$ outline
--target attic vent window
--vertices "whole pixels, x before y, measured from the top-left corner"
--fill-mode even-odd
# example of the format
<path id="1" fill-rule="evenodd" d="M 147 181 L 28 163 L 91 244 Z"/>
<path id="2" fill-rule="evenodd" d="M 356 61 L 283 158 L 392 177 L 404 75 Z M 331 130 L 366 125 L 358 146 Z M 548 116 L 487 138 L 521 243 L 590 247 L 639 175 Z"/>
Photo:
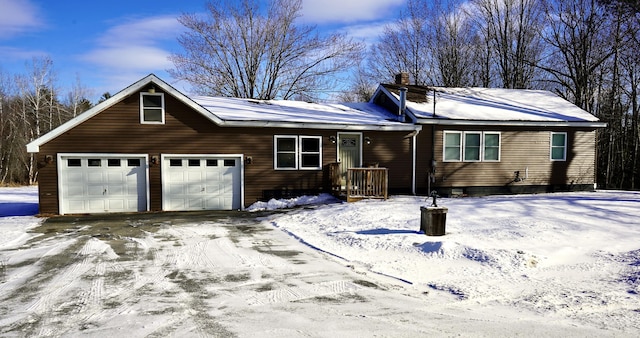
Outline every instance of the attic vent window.
<path id="1" fill-rule="evenodd" d="M 165 116 L 164 99 L 164 93 L 156 93 L 142 92 L 140 98 L 140 122 L 143 124 L 165 124 L 164 114 Z"/>

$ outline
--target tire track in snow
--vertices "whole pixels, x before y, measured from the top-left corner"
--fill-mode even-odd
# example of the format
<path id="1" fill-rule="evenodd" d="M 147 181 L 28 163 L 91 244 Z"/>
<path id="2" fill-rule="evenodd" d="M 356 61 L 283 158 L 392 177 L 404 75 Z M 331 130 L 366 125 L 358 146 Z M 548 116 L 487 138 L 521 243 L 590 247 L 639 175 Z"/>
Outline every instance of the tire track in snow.
<path id="1" fill-rule="evenodd" d="M 341 280 L 337 281 L 330 281 L 291 287 L 286 287 L 274 290 L 263 292 L 254 292 L 247 297 L 247 303 L 254 306 L 296 301 L 318 297 L 326 297 L 343 293 L 354 292 L 362 288 L 358 285 L 349 281 Z"/>

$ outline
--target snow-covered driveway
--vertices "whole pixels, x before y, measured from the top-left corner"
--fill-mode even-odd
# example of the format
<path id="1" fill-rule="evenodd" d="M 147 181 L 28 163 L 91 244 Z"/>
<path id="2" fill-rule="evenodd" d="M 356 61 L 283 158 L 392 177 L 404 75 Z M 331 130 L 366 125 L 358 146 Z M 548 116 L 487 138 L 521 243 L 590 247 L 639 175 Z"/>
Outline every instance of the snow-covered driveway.
<path id="1" fill-rule="evenodd" d="M 420 197 L 395 197 L 390 200 L 328 205 L 267 216 L 244 213 L 179 213 L 38 219 L 27 215 L 38 193 L 32 187 L 0 190 L 0 336 L 58 337 L 81 336 L 104 337 L 306 337 L 541 336 L 585 337 L 637 336 L 640 307 L 638 301 L 638 220 L 640 197 L 633 193 L 578 195 L 569 194 L 442 200 L 450 209 L 446 237 L 428 237 L 418 232 Z"/>

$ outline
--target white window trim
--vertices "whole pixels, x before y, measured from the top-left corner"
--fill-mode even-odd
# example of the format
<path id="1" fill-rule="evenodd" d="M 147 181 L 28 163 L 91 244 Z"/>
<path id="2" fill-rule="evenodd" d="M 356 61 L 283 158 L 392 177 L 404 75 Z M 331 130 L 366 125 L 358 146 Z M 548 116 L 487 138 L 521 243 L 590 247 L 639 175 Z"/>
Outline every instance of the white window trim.
<path id="1" fill-rule="evenodd" d="M 298 159 L 297 163 L 298 163 L 299 170 L 322 170 L 322 136 L 314 136 L 300 135 L 298 142 L 299 144 L 297 149 L 298 151 Z M 319 159 L 319 165 L 316 167 L 302 167 L 302 154 L 317 154 Z M 319 144 L 319 148 L 318 152 L 303 152 L 302 141 L 304 139 L 317 139 Z"/>
<path id="2" fill-rule="evenodd" d="M 464 146 L 463 132 L 459 131 L 444 131 L 443 134 L 443 150 L 442 157 L 444 162 L 461 162 L 463 161 L 463 157 L 462 150 Z M 446 135 L 448 134 L 458 134 L 460 137 L 460 145 L 458 157 L 460 159 L 456 160 L 447 160 L 446 157 Z"/>
<path id="3" fill-rule="evenodd" d="M 299 150 L 299 143 L 297 135 L 274 135 L 273 164 L 274 170 L 298 170 Z M 295 162 L 294 167 L 286 167 L 284 168 L 278 167 L 278 139 L 294 139 L 294 148 L 295 146 L 294 153 L 294 160 Z"/>
<path id="4" fill-rule="evenodd" d="M 483 158 L 483 149 L 484 141 L 483 134 L 482 132 L 472 131 L 465 131 L 462 138 L 461 142 L 462 152 L 462 161 L 465 162 L 481 162 Z M 479 135 L 478 156 L 478 160 L 474 159 L 468 160 L 466 158 L 467 153 L 466 136 L 469 135 L 473 135 Z"/>
<path id="5" fill-rule="evenodd" d="M 322 136 L 294 135 L 274 135 L 273 163 L 274 170 L 322 170 Z M 293 152 L 294 154 L 295 163 L 294 167 L 290 167 L 284 168 L 278 167 L 278 150 L 277 143 L 280 138 L 295 139 L 295 148 Z M 319 142 L 319 152 L 302 152 L 302 139 L 317 139 Z M 319 167 L 302 167 L 302 154 L 317 154 L 319 157 Z"/>
<path id="6" fill-rule="evenodd" d="M 501 136 L 501 132 L 493 131 L 457 131 L 449 130 L 451 131 L 443 130 L 442 156 L 443 162 L 466 162 L 470 163 L 483 162 L 500 162 L 501 160 L 502 143 Z M 480 139 L 479 160 L 465 160 L 466 152 L 466 134 L 480 134 Z M 446 156 L 446 134 L 456 134 L 460 135 L 460 139 L 459 160 L 447 160 L 445 156 Z M 499 139 L 498 150 L 498 160 L 489 159 L 491 160 L 485 160 L 485 135 L 498 135 Z"/>
<path id="7" fill-rule="evenodd" d="M 143 124 L 165 124 L 165 106 L 164 93 L 155 93 L 141 92 L 140 95 L 140 123 Z M 161 112 L 161 121 L 145 121 L 144 118 L 144 96 L 159 96 L 161 99 L 161 106 L 159 109 Z"/>
<path id="8" fill-rule="evenodd" d="M 489 132 L 483 132 L 482 139 L 482 161 L 487 162 L 500 162 L 501 160 L 501 148 L 502 144 L 501 137 L 501 132 L 491 132 L 487 131 Z M 485 140 L 485 135 L 488 135 L 486 134 L 493 135 L 498 135 L 498 158 L 497 160 L 489 159 L 490 160 L 485 159 L 485 151 L 486 147 Z"/>
<path id="9" fill-rule="evenodd" d="M 550 133 L 549 144 L 549 157 L 550 161 L 556 161 L 560 162 L 562 161 L 566 161 L 567 157 L 568 137 L 567 132 L 552 132 Z M 553 156 L 553 136 L 559 134 L 564 136 L 563 155 L 562 159 L 554 159 Z"/>

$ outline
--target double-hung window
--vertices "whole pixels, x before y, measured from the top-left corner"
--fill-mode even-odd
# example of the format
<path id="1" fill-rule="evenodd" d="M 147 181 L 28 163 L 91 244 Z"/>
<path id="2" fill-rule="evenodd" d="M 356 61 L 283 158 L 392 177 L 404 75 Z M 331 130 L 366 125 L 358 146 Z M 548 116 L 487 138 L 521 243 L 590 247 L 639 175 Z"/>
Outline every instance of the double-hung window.
<path id="1" fill-rule="evenodd" d="M 550 157 L 551 161 L 566 161 L 567 143 L 567 132 L 551 132 L 550 149 Z"/>
<path id="2" fill-rule="evenodd" d="M 496 132 L 483 132 L 483 161 L 500 161 L 500 133 Z"/>
<path id="3" fill-rule="evenodd" d="M 322 169 L 322 138 L 319 136 L 304 136 L 276 135 L 274 138 L 274 168 L 280 170 L 318 170 Z"/>
<path id="4" fill-rule="evenodd" d="M 460 161 L 462 157 L 462 132 L 456 132 L 444 131 L 444 153 L 443 155 L 444 161 Z"/>
<path id="5" fill-rule="evenodd" d="M 481 141 L 482 133 L 478 132 L 464 132 L 464 148 L 463 152 L 464 156 L 464 161 L 470 162 L 479 161 L 481 160 Z"/>
<path id="6" fill-rule="evenodd" d="M 140 122 L 144 124 L 164 124 L 165 120 L 164 116 L 165 114 L 164 101 L 164 97 L 163 93 L 152 93 L 142 92 L 140 95 Z"/>
<path id="7" fill-rule="evenodd" d="M 500 132 L 452 131 L 444 131 L 443 158 L 445 162 L 457 162 L 461 161 L 468 162 L 491 161 L 495 162 L 500 161 Z"/>

